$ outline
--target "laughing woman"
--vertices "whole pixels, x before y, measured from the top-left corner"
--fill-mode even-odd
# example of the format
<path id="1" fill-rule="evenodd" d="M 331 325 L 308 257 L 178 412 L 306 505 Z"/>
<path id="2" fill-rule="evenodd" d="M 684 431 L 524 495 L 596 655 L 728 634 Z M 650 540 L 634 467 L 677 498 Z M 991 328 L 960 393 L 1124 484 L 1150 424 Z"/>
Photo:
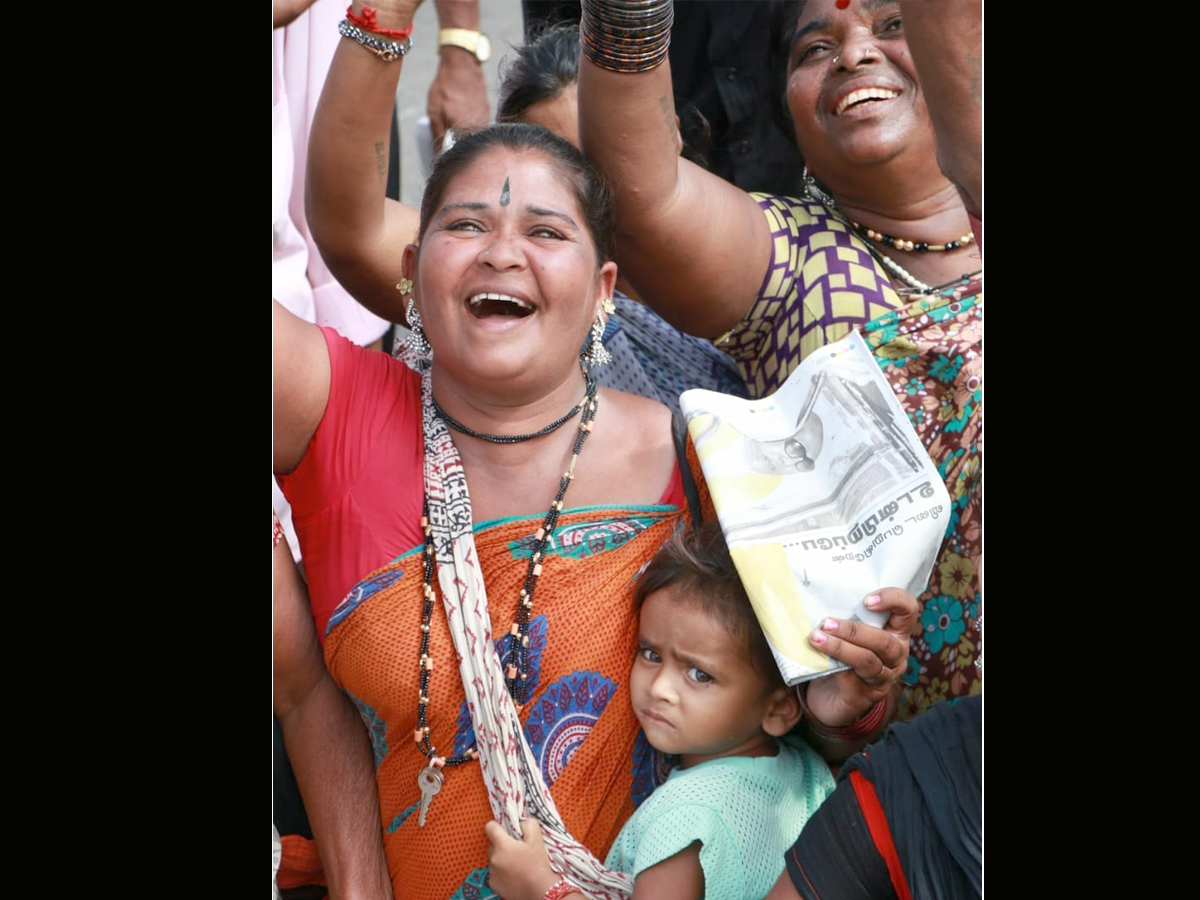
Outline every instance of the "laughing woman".
<path id="1" fill-rule="evenodd" d="M 583 0 L 578 95 L 581 146 L 616 186 L 617 262 L 630 282 L 669 322 L 689 333 L 711 339 L 736 360 L 754 397 L 773 393 L 806 355 L 854 330 L 862 332 L 947 485 L 953 502 L 946 536 L 922 603 L 920 629 L 914 634 L 895 717 L 910 718 L 938 700 L 981 692 L 981 534 L 982 262 L 959 191 L 939 168 L 935 136 L 895 0 L 813 0 L 783 3 L 770 43 L 778 63 L 780 92 L 806 167 L 806 194 L 796 198 L 745 192 L 675 154 L 671 72 L 666 62 L 673 11 L 671 0 Z M 832 678 L 813 681 L 808 697 L 832 687 Z"/>
<path id="2" fill-rule="evenodd" d="M 677 449 L 668 408 L 652 400 L 595 386 L 587 369 L 602 357 L 597 341 L 617 271 L 609 259 L 612 195 L 577 149 L 539 126 L 509 123 L 465 135 L 436 162 L 423 198 L 417 237 L 400 255 L 402 283 L 413 304 L 410 363 L 364 350 L 273 305 L 275 470 L 293 509 L 329 671 L 370 725 L 384 848 L 396 898 L 488 897 L 486 822 L 496 817 L 518 835 L 520 816 L 541 819 L 555 867 L 597 898 L 628 895 L 628 879 L 598 864 L 634 807 L 664 775 L 639 730 L 623 685 L 636 635 L 631 593 L 638 571 L 693 508 L 713 516 L 693 449 Z M 851 643 L 845 621 L 823 647 L 858 668 L 851 702 L 870 707 L 887 689 L 865 682 L 883 667 L 899 671 L 916 611 L 915 599 L 900 590 L 883 590 L 891 624 Z M 591 333 L 593 339 L 581 362 L 579 349 Z"/>

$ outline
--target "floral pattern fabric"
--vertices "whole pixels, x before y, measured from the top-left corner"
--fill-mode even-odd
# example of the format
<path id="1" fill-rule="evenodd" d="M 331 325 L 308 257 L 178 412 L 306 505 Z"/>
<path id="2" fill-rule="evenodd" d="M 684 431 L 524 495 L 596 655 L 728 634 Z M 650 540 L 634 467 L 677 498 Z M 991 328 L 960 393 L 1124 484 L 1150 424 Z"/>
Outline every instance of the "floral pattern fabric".
<path id="1" fill-rule="evenodd" d="M 601 860 L 639 800 L 666 776 L 661 759 L 639 751 L 640 728 L 629 703 L 627 680 L 637 630 L 631 600 L 634 581 L 647 560 L 686 516 L 678 506 L 563 510 L 534 596 L 530 632 L 532 699 L 518 711 L 522 730 L 568 831 Z M 414 744 L 423 575 L 421 547 L 414 548 L 356 585 L 332 616 L 325 643 L 326 663 L 335 680 L 355 701 L 372 736 L 386 854 L 396 896 L 421 900 L 493 897 L 486 880 L 487 846 L 482 824 L 493 817 L 478 761 L 444 769 L 444 785 L 430 803 L 424 827 L 418 824 L 420 794 L 416 775 L 428 763 Z M 478 564 L 486 579 L 493 641 L 501 666 L 507 664 L 512 639 L 509 630 L 526 571 L 531 537 L 541 518 L 477 522 L 473 532 Z M 476 743 L 446 618 L 439 598 L 431 625 L 430 652 L 433 662 L 428 713 L 431 740 L 440 755 L 453 755 Z M 706 515 L 713 513 L 704 494 Z"/>
<path id="2" fill-rule="evenodd" d="M 982 599 L 980 574 L 982 562 L 982 274 L 915 298 L 898 295 L 862 240 L 822 203 L 755 193 L 773 230 L 773 256 L 759 296 L 743 321 L 718 343 L 737 361 L 754 397 L 766 396 L 778 388 L 806 354 L 857 329 L 874 354 L 916 432 L 945 481 L 952 503 L 947 530 L 926 590 L 918 598 L 921 609 L 919 625 L 913 636 L 897 720 L 909 719 L 940 700 L 979 693 L 982 689 Z"/>

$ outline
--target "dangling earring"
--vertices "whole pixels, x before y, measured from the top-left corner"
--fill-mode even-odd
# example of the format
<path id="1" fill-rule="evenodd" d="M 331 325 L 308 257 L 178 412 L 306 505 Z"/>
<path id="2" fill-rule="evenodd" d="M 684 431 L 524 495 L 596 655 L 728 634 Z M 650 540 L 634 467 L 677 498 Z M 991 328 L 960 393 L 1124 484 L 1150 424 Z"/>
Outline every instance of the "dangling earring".
<path id="1" fill-rule="evenodd" d="M 610 352 L 604 346 L 602 342 L 605 325 L 602 315 L 599 311 L 591 329 L 591 339 L 581 356 L 581 361 L 588 367 L 595 365 L 602 365 L 612 362 L 613 358 Z"/>
<path id="2" fill-rule="evenodd" d="M 836 207 L 836 203 L 831 196 L 824 191 L 817 183 L 814 177 L 809 172 L 805 163 L 801 175 L 802 185 L 801 200 L 821 202 L 832 209 Z"/>
<path id="3" fill-rule="evenodd" d="M 415 306 L 414 299 L 410 296 L 406 310 L 405 317 L 410 330 L 405 339 L 405 343 L 418 357 L 427 357 L 432 354 L 432 349 L 423 332 L 421 318 L 419 312 Z"/>

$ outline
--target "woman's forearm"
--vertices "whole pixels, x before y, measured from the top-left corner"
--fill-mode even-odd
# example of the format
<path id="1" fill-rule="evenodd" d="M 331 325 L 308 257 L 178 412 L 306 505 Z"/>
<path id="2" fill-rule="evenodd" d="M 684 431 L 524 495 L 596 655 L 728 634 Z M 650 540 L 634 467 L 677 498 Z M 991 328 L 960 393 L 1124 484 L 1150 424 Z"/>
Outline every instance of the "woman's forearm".
<path id="1" fill-rule="evenodd" d="M 682 330 L 710 338 L 719 336 L 739 321 L 753 300 L 765 271 L 770 243 L 765 220 L 753 199 L 738 187 L 682 158 L 669 64 L 662 49 L 663 39 L 637 37 L 660 20 L 655 8 L 648 27 L 637 22 L 627 35 L 618 24 L 624 5 L 618 0 L 583 0 L 581 27 L 581 61 L 577 88 L 581 147 L 606 175 L 616 190 L 617 263 L 644 301 Z"/>
<path id="2" fill-rule="evenodd" d="M 389 61 L 381 57 L 378 46 L 362 45 L 356 38 L 343 36 L 332 60 L 312 122 L 308 152 L 305 201 L 309 226 L 325 263 L 336 278 L 362 305 L 390 321 L 403 321 L 403 304 L 395 285 L 398 278 L 398 259 L 406 242 L 415 239 L 417 211 L 386 197 L 391 122 L 397 89 L 405 59 L 402 55 Z M 411 28 L 418 1 L 395 0 L 370 7 L 376 12 L 371 24 L 392 33 Z M 408 40 L 437 41 L 434 34 L 398 38 L 393 34 L 375 32 L 354 25 L 365 39 L 386 45 L 406 45 Z M 353 7 L 356 17 L 363 21 L 364 4 L 357 0 Z"/>
<path id="3" fill-rule="evenodd" d="M 392 890 L 382 843 L 382 828 L 374 775 L 373 754 L 363 723 L 349 700 L 326 675 L 305 701 L 279 719 L 288 756 L 298 784 L 320 856 L 332 900 L 355 898 L 391 900 Z"/>
<path id="4" fill-rule="evenodd" d="M 382 844 L 382 826 L 374 774 L 373 753 L 364 725 L 347 696 L 335 685 L 324 664 L 305 585 L 286 541 L 278 541 L 273 550 L 273 711 L 280 725 L 287 754 L 303 799 L 332 900 L 392 900 L 391 883 Z"/>

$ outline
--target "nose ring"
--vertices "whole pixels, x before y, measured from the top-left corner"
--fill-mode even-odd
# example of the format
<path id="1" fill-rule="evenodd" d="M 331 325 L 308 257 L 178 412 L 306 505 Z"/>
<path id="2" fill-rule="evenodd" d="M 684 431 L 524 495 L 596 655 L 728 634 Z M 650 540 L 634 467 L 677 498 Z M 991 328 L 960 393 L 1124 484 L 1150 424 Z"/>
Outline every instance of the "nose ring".
<path id="1" fill-rule="evenodd" d="M 841 56 L 839 55 L 835 55 L 835 58 L 834 56 L 832 62 L 835 66 L 839 63 Z"/>

